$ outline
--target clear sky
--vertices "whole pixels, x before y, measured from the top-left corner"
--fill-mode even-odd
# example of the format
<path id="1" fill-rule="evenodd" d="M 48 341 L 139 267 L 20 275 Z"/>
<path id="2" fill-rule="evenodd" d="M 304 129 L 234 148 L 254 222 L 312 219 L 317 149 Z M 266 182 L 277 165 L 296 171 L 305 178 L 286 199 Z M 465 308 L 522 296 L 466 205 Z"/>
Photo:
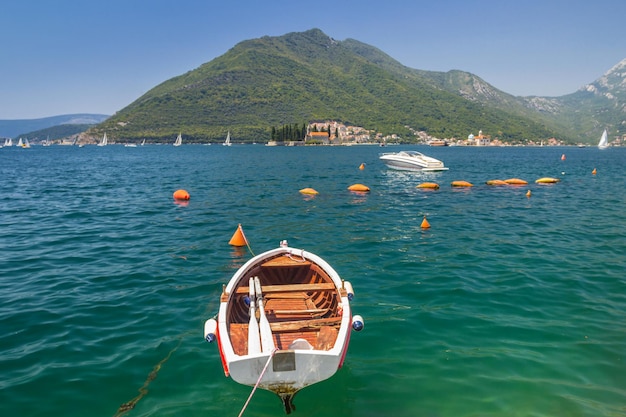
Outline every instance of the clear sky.
<path id="1" fill-rule="evenodd" d="M 161 82 L 191 70 L 222 55 L 239 42 L 264 36 L 276 36 L 318 28 L 337 41 L 352 38 L 376 47 L 408 67 L 434 71 L 463 70 L 477 75 L 500 90 L 516 95 L 558 96 L 575 92 L 580 87 L 595 80 L 626 57 L 626 0 L 620 0 L 332 0 L 301 1 L 290 0 L 3 0 L 0 9 L 0 119 L 28 119 L 75 113 L 114 114 Z"/>

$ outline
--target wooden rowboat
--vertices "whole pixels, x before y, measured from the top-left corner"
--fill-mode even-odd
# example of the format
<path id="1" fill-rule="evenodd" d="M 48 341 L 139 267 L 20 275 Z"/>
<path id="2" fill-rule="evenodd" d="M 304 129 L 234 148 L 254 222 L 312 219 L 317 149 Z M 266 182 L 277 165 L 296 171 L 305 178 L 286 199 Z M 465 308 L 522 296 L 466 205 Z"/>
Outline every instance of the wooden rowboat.
<path id="1" fill-rule="evenodd" d="M 290 248 L 284 240 L 280 247 L 255 256 L 238 269 L 222 291 L 218 316 L 205 322 L 205 339 L 210 342 L 217 341 L 225 374 L 239 383 L 272 391 L 282 399 L 287 414 L 294 410 L 292 399 L 300 389 L 331 377 L 342 366 L 348 347 L 351 330 L 360 331 L 363 327 L 363 319 L 359 316 L 352 316 L 349 302 L 353 296 L 353 289 L 349 282 L 342 280 L 336 271 L 325 261 L 316 255 L 300 249 Z"/>

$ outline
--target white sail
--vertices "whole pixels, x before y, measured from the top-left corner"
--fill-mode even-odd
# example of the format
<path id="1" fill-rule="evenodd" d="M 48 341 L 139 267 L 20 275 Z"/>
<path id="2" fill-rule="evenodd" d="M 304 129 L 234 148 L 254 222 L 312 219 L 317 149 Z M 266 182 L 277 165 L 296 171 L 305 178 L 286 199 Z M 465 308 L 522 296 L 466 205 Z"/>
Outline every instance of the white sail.
<path id="1" fill-rule="evenodd" d="M 222 144 L 225 146 L 231 146 L 230 130 L 229 132 L 228 130 L 228 133 L 224 143 Z"/>
<path id="2" fill-rule="evenodd" d="M 179 134 L 176 139 L 174 143 L 174 146 L 180 146 L 182 143 L 182 136 L 179 132 Z"/>
<path id="3" fill-rule="evenodd" d="M 108 140 L 107 135 L 105 132 L 104 135 L 101 141 L 98 145 L 99 146 L 107 146 L 108 144 Z"/>
<path id="4" fill-rule="evenodd" d="M 598 148 L 601 149 L 605 149 L 609 146 L 608 143 L 608 134 L 606 129 L 605 129 L 598 144 Z"/>

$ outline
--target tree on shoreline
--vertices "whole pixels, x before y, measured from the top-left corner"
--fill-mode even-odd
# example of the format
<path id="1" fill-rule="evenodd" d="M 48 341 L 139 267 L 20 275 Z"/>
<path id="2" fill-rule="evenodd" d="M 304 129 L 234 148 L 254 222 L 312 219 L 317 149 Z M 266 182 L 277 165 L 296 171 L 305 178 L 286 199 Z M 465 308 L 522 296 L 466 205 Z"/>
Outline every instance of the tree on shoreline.
<path id="1" fill-rule="evenodd" d="M 271 140 L 276 142 L 295 141 L 303 141 L 305 138 L 307 130 L 306 127 L 306 123 L 303 123 L 301 127 L 296 123 L 292 124 L 285 124 L 278 128 L 272 125 L 271 132 Z"/>

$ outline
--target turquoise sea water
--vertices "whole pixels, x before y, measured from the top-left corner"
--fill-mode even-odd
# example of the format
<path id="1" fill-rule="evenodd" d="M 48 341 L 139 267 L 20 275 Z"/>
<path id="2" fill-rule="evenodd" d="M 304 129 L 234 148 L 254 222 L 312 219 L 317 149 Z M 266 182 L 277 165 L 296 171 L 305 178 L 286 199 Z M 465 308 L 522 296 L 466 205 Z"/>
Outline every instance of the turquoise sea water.
<path id="1" fill-rule="evenodd" d="M 295 397 L 295 416 L 400 416 L 451 417 L 474 416 L 626 416 L 626 148 L 527 148 L 327 147 L 178 146 L 0 148 L 0 416 L 238 416 L 251 390 L 224 377 L 217 349 L 203 340 L 203 322 L 216 313 L 221 286 L 251 255 L 247 248 L 235 249 L 227 244 L 240 222 L 255 254 L 277 246 L 281 239 L 324 257 L 356 290 L 352 311 L 365 317 L 365 330 L 353 334 L 345 366 L 332 378 L 303 390 Z M 443 160 L 450 171 L 430 174 L 391 171 L 378 161 L 379 152 L 413 148 Z M 283 416 L 280 400 L 270 392 L 257 390 L 244 416 Z M 516 177 L 530 181 L 526 187 L 489 187 L 484 181 Z M 180 187 L 192 194 L 188 205 L 174 204 L 171 194 Z M 370 186 L 371 192 L 363 196 L 346 190 L 354 182 Z M 557 185 L 537 185 L 533 181 L 546 175 L 562 179 Z M 438 191 L 415 189 L 423 180 L 441 183 Z M 452 189 L 453 179 L 474 182 L 472 189 Z M 313 199 L 298 193 L 302 187 L 313 187 L 321 193 Z M 422 231 L 420 224 L 425 215 L 432 227 Z"/>

